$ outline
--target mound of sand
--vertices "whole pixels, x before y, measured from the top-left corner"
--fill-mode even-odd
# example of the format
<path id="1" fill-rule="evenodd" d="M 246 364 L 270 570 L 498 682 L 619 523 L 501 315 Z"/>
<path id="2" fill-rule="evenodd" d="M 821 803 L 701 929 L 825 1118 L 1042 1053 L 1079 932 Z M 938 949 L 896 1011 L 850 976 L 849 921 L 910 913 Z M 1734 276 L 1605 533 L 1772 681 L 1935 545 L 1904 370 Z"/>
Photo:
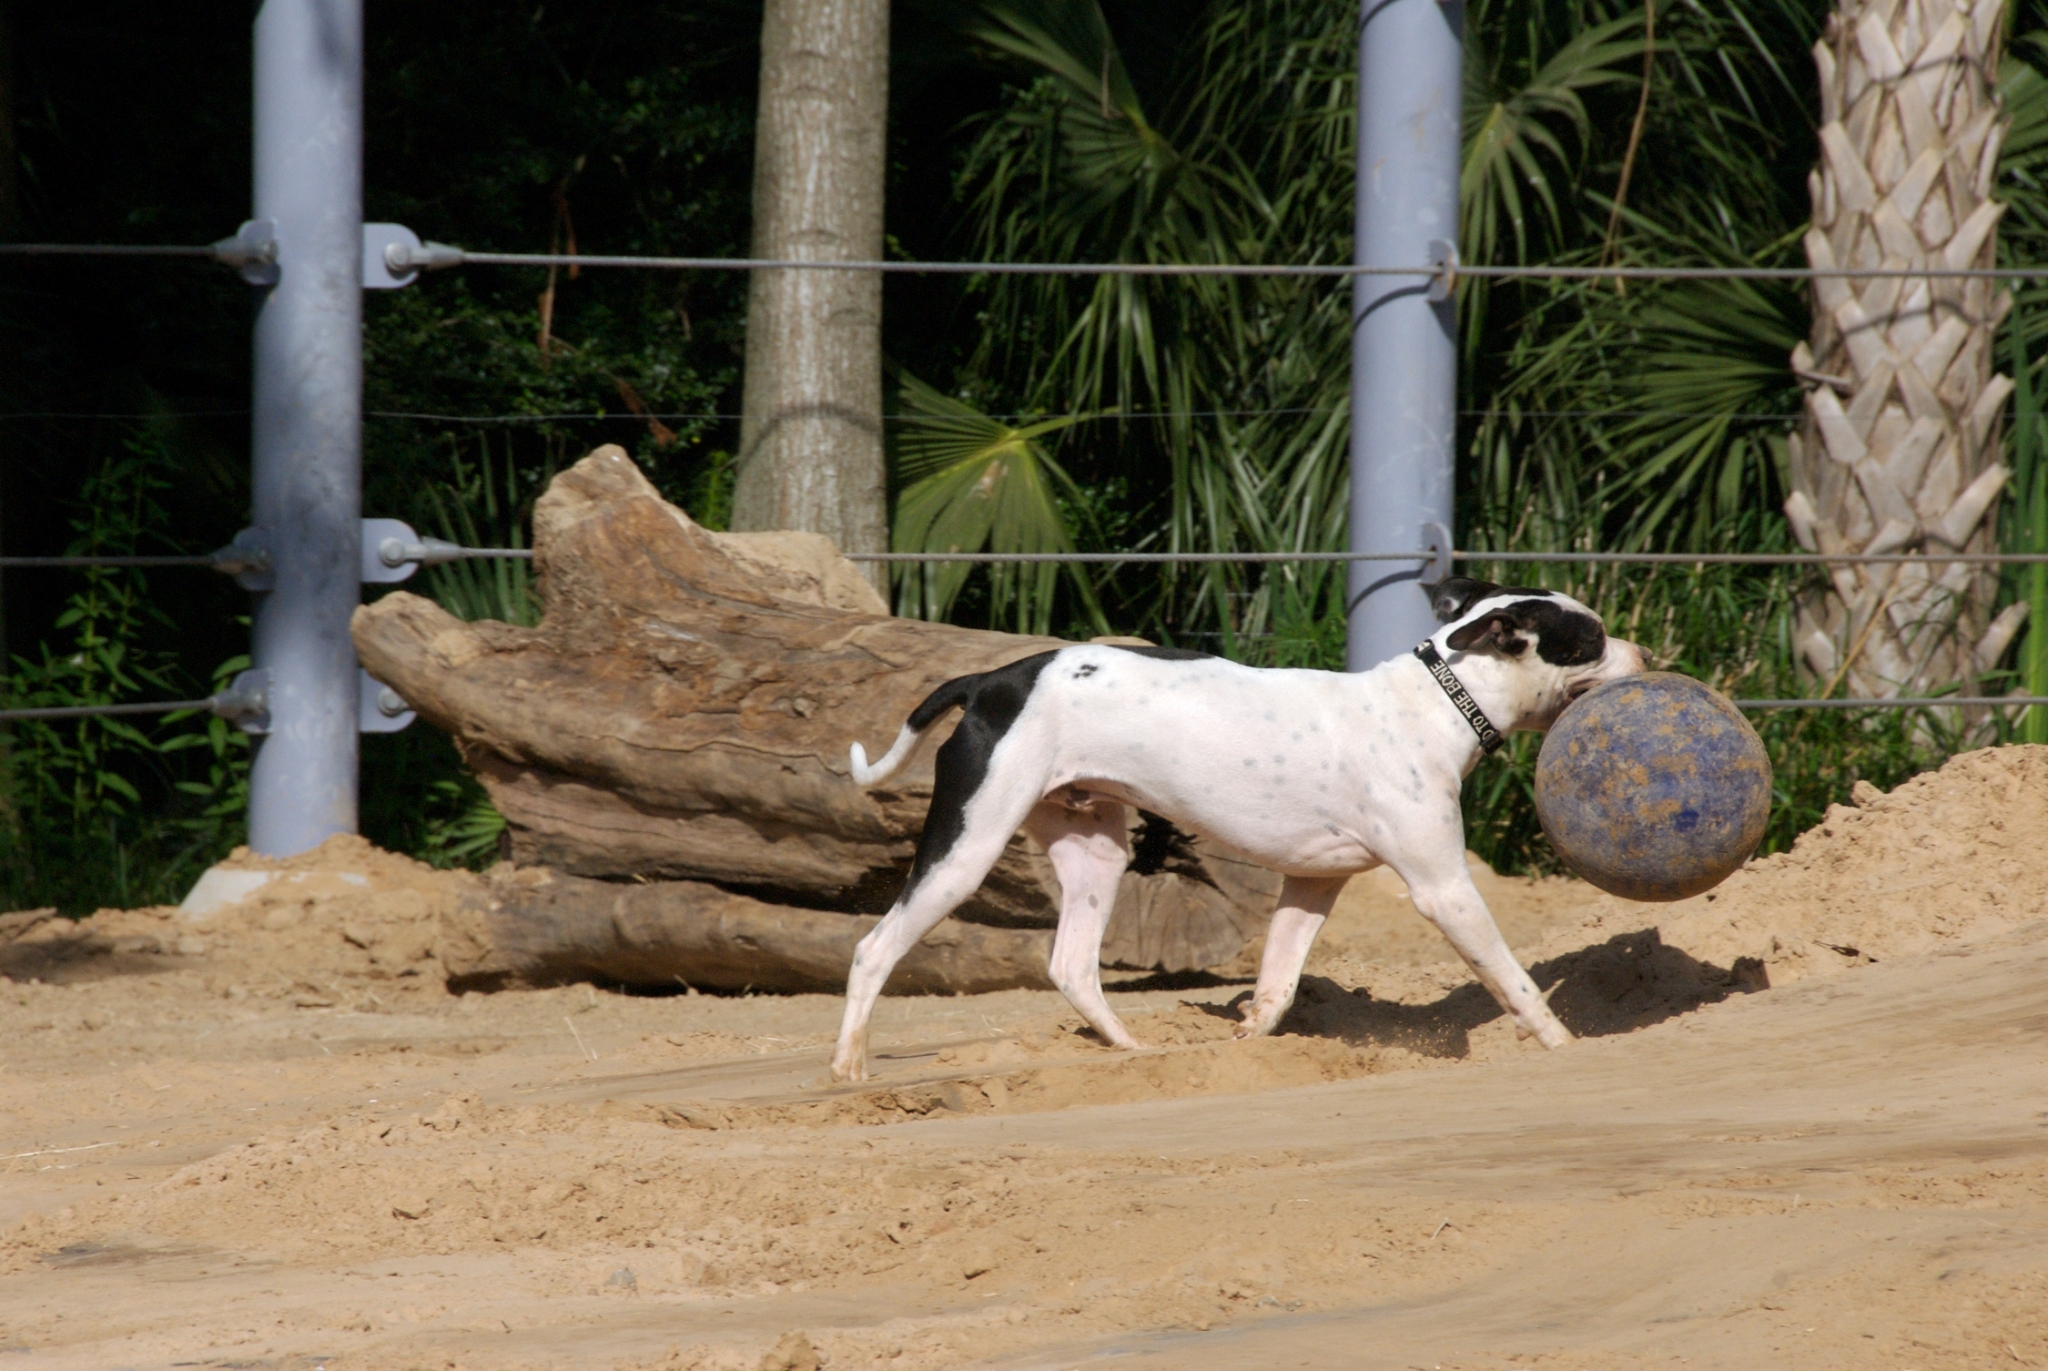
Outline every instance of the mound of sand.
<path id="1" fill-rule="evenodd" d="M 1502 877 L 1471 856 L 1476 881 L 1506 936 L 1571 1028 L 1580 1035 L 1625 1032 L 1737 993 L 1824 976 L 2048 918 L 2048 746 L 2014 746 L 1968 752 L 1886 794 L 1858 782 L 1854 807 L 1836 806 L 1788 852 L 1754 861 L 1713 892 L 1665 906 L 1625 901 L 1573 880 Z M 311 1008 L 442 990 L 444 979 L 436 953 L 439 922 L 479 881 L 468 871 L 440 871 L 346 835 L 290 860 L 262 859 L 240 849 L 221 866 L 229 880 L 262 881 L 238 900 L 213 909 L 106 911 L 76 925 L 50 920 L 0 951 L 0 973 L 19 981 L 92 960 L 199 958 L 227 993 L 263 996 Z M 1472 1032 L 1498 1014 L 1438 934 L 1416 915 L 1398 878 L 1384 868 L 1352 881 L 1317 945 L 1289 1031 L 1434 1057 L 1469 1055 Z M 1230 1024 L 1208 1015 L 1176 1032 L 1181 1044 L 1224 1035 Z M 1257 964 L 1254 946 L 1225 975 L 1249 976 Z"/>
<path id="2" fill-rule="evenodd" d="M 225 995 L 289 1000 L 300 1007 L 355 1006 L 367 997 L 444 992 L 445 982 L 435 950 L 440 916 L 478 883 L 474 873 L 440 870 L 378 848 L 357 835 L 338 835 L 311 851 L 289 859 L 263 858 L 239 847 L 201 883 L 241 897 L 225 902 L 101 911 L 85 921 L 50 921 L 0 950 L 0 974 L 17 981 L 64 978 L 68 969 L 94 976 L 144 971 L 152 964 L 203 966 Z M 258 878 L 250 882 L 217 881 L 218 873 Z"/>
<path id="3" fill-rule="evenodd" d="M 237 854 L 225 869 L 268 877 L 217 909 L 108 911 L 77 925 L 47 920 L 0 949 L 0 1034 L 14 1043 L 0 1095 L 22 1138 L 10 1154 L 20 1220 L 0 1227 L 0 1271 L 17 1290 L 51 1291 L 141 1268 L 235 1279 L 262 1319 L 154 1275 L 91 1307 L 0 1303 L 10 1339 L 58 1348 L 91 1320 L 107 1344 L 217 1307 L 237 1331 L 212 1343 L 255 1365 L 272 1347 L 347 1353 L 361 1366 L 429 1364 L 426 1329 L 464 1348 L 546 1307 L 616 1329 L 630 1300 L 678 1314 L 746 1310 L 810 1295 L 899 1311 L 874 1329 L 818 1333 L 834 1365 L 940 1367 L 1040 1340 L 1345 1306 L 1432 1298 L 1526 1262 L 1529 1234 L 1630 1220 L 1659 1240 L 1693 1211 L 1602 1192 L 1581 1209 L 1398 1186 L 1383 1157 L 1295 1157 L 1293 1134 L 1237 1151 L 1182 1155 L 1187 1140 L 1076 1151 L 1124 1105 L 1219 1096 L 1218 1117 L 1275 1117 L 1327 1096 L 1288 1088 L 1429 1068 L 1448 1092 L 1470 1064 L 1521 1052 L 1547 1086 L 1671 1035 L 1553 1059 L 1524 1044 L 1384 873 L 1353 883 L 1280 1036 L 1231 1042 L 1241 984 L 1124 977 L 1112 996 L 1148 1052 L 1106 1052 L 1052 993 L 893 1000 L 879 1014 L 875 1084 L 818 1088 L 838 1004 L 832 996 L 638 998 L 573 988 L 448 996 L 434 951 L 438 920 L 476 883 L 342 837 L 287 863 Z M 1884 795 L 1866 786 L 1787 853 L 1755 862 L 1711 894 L 1673 905 L 1630 904 L 1571 881 L 1475 875 L 1505 930 L 1570 1028 L 1583 1036 L 1625 1034 L 1738 994 L 1818 977 L 1912 973 L 1897 959 L 1988 938 L 2048 915 L 2048 747 L 2012 747 L 1967 754 Z M 1724 1224 L 1737 1203 L 1784 1216 L 1847 1162 L 1818 1152 L 1768 1194 L 1744 1164 L 1737 1199 L 1672 1199 Z M 805 1365 L 793 1321 L 683 1351 L 673 1364 L 718 1366 Z M 830 1127 L 1037 1114 L 1045 1121 L 1002 1117 L 953 1151 L 919 1152 L 943 1127 L 832 1133 Z M 192 1354 L 176 1336 L 65 1364 L 138 1364 Z M 1658 1093 L 1653 1060 L 1624 1078 L 1631 1100 Z M 1758 1122 L 1749 1132 L 1803 1138 L 1808 1126 Z M 1826 1305 L 1891 1302 L 1872 1285 Z M 615 1353 L 607 1364 L 665 1364 L 655 1352 Z M 1659 1153 L 1699 1124 L 1658 1132 Z M 2033 1171 L 1997 1192 L 2017 1204 Z M 563 1364 L 531 1346 L 519 1364 Z M 1750 1018 L 1695 1019 L 1706 1032 Z"/>

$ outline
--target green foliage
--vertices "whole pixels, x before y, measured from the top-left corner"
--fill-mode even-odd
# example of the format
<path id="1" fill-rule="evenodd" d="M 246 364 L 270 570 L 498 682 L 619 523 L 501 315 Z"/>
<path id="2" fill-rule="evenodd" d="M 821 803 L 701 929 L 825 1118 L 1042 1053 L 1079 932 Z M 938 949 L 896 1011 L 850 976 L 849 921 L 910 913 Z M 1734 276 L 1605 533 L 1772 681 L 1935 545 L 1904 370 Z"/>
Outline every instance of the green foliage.
<path id="1" fill-rule="evenodd" d="M 493 462 L 486 440 L 477 461 L 467 461 L 458 447 L 450 452 L 451 477 L 426 485 L 425 496 L 434 517 L 431 527 L 435 535 L 465 547 L 523 549 L 526 545 L 525 528 L 516 499 L 519 475 L 509 450 L 501 462 Z M 518 559 L 460 560 L 427 569 L 427 584 L 436 602 L 464 621 L 488 619 L 529 627 L 539 623 L 540 606 L 533 590 L 532 562 Z"/>
<path id="2" fill-rule="evenodd" d="M 0 825 L 0 891 L 13 907 L 48 904 L 79 914 L 104 905 L 152 903 L 177 899 L 194 875 L 232 845 L 246 804 L 248 741 L 216 718 L 186 714 L 138 724 L 121 717 L 16 722 L 7 741 L 4 825 Z M 152 599 L 150 585 L 140 568 L 85 568 L 55 622 L 62 647 L 45 638 L 34 657 L 16 656 L 5 687 L 9 708 L 75 707 L 192 697 L 197 691 L 162 643 L 178 630 Z M 172 458 L 160 435 L 143 432 L 84 481 L 66 555 L 126 555 L 165 550 L 169 521 L 160 497 L 171 487 Z M 224 665 L 222 680 L 247 662 Z"/>
<path id="3" fill-rule="evenodd" d="M 1053 553 L 1073 551 L 1058 496 L 1080 493 L 1037 440 L 1078 422 L 1070 417 L 1017 427 L 1001 423 L 905 374 L 901 391 L 903 422 L 895 431 L 894 473 L 899 485 L 893 539 L 898 550 Z M 994 566 L 989 573 L 998 602 L 1012 607 L 1014 632 L 1044 634 L 1050 632 L 1057 564 Z M 971 570 L 967 564 L 906 565 L 898 577 L 903 612 L 933 619 L 947 617 Z M 1070 564 L 1076 591 L 1104 633 L 1108 631 L 1085 576 Z"/>
<path id="4" fill-rule="evenodd" d="M 1204 8 L 1163 63 L 1171 72 L 1142 92 L 1094 0 L 986 0 L 965 28 L 1020 84 L 980 126 L 958 181 L 980 253 L 1018 260 L 1341 262 L 1351 251 L 1355 8 L 1327 0 L 1265 0 Z M 1298 280 L 990 277 L 977 285 L 984 331 L 954 390 L 985 408 L 1098 419 L 1060 436 L 1056 458 L 1081 488 L 1122 476 L 1142 493 L 1134 542 L 1174 550 L 1324 550 L 1342 544 L 1349 425 L 1349 287 Z M 1622 291 L 1607 282 L 1487 284 L 1462 285 L 1468 470 L 1459 525 L 1477 546 L 1688 546 L 1737 510 L 1778 503 L 1778 456 L 1797 393 L 1784 358 L 1805 328 L 1804 302 L 1792 289 L 1677 285 Z M 1817 15 L 1794 0 L 1747 0 L 1733 7 L 1680 7 L 1660 14 L 1644 125 L 1615 252 L 1618 261 L 1717 264 L 1782 261 L 1795 251 L 1810 141 L 1803 53 Z M 1461 252 L 1466 261 L 1592 261 L 1608 250 L 1607 220 L 1644 73 L 1644 15 L 1638 7 L 1599 0 L 1485 0 L 1468 8 Z M 1109 575 L 1100 586 L 1113 617 L 1154 635 L 1254 641 L 1325 593 L 1315 574 L 1218 567 Z M 1004 621 L 1021 589 L 991 586 L 987 612 Z"/>
<path id="5" fill-rule="evenodd" d="M 2036 30 L 2015 39 L 1999 73 L 2000 90 L 2011 124 L 2001 149 L 1999 196 L 2008 204 L 1998 244 L 2001 264 L 2037 263 L 2048 257 L 2048 73 L 2048 33 L 2039 30 L 2048 19 L 2048 6 L 2037 0 L 2017 0 L 2012 23 Z M 2009 552 L 2048 553 L 2048 427 L 2044 427 L 2043 367 L 2048 364 L 2048 287 L 2025 282 L 2014 289 L 2015 304 L 2007 334 L 2009 369 L 2015 383 L 2009 459 L 2013 472 L 2000 513 L 2001 547 Z M 2048 694 L 2048 565 L 2009 568 L 2004 578 L 2005 594 L 2028 605 L 2026 628 L 2011 653 L 2013 683 L 2030 695 Z M 2018 736 L 2028 743 L 2048 743 L 2048 708 L 2032 707 L 2022 715 Z"/>
<path id="6" fill-rule="evenodd" d="M 2029 361 L 2016 314 L 2014 327 L 2010 330 L 2012 372 L 2015 382 L 2010 503 L 2002 541 L 2006 551 L 2048 555 L 2048 440 L 2035 366 Z M 2048 695 L 2048 605 L 2048 563 L 2017 567 L 2008 578 L 2021 601 L 2026 602 L 2028 627 L 2017 652 L 2017 684 L 2028 695 Z M 2020 737 L 2028 743 L 2048 743 L 2048 708 L 2033 706 L 2024 713 Z"/>

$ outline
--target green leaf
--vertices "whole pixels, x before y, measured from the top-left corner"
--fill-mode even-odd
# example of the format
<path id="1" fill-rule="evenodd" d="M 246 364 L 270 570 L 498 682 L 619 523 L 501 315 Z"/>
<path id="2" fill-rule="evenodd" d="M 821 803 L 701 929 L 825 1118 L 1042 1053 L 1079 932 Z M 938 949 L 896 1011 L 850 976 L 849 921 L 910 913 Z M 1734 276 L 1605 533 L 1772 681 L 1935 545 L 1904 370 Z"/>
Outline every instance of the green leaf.
<path id="1" fill-rule="evenodd" d="M 1019 428 L 999 422 L 905 373 L 902 377 L 903 422 L 896 428 L 894 468 L 899 487 L 892 544 L 897 552 L 1070 552 L 1073 546 L 1055 495 L 1073 484 L 1037 440 L 1078 422 L 1082 416 L 1057 417 Z M 1000 601 L 1007 601 L 1019 632 L 1049 632 L 1056 566 L 991 568 Z M 904 611 L 935 619 L 946 616 L 973 569 L 968 563 L 943 563 L 910 570 L 903 578 Z M 1078 566 L 1069 566 L 1072 581 L 1085 604 L 1093 606 L 1092 593 Z"/>

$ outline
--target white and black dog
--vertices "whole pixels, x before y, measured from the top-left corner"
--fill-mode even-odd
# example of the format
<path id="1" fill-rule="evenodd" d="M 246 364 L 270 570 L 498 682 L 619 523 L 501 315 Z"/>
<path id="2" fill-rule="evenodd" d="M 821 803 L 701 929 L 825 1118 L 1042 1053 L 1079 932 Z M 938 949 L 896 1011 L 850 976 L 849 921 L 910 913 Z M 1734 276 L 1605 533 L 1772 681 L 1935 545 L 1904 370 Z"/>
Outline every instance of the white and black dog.
<path id="1" fill-rule="evenodd" d="M 1254 668 L 1179 649 L 1079 644 L 943 684 L 916 708 L 888 753 L 871 766 L 859 742 L 851 747 L 852 778 L 867 787 L 897 771 L 935 721 L 958 705 L 965 716 L 937 754 L 931 807 L 905 887 L 889 913 L 860 943 L 850 972 L 845 1016 L 831 1066 L 835 1080 L 865 1080 L 867 1027 L 876 998 L 900 957 L 977 888 L 1020 826 L 1046 849 L 1063 896 L 1049 969 L 1053 982 L 1110 1045 L 1137 1048 L 1100 987 L 1099 951 L 1128 855 L 1126 805 L 1153 812 L 1285 877 L 1239 1037 L 1271 1033 L 1292 1003 L 1309 948 L 1348 877 L 1387 863 L 1405 880 L 1417 910 L 1438 927 L 1526 1035 L 1554 1048 L 1571 1040 L 1501 937 L 1467 870 L 1459 795 L 1463 777 L 1512 730 L 1547 730 L 1570 700 L 1599 683 L 1643 670 L 1636 645 L 1607 636 L 1593 611 L 1564 595 L 1454 577 L 1429 588 L 1441 628 L 1414 651 L 1359 673 Z"/>

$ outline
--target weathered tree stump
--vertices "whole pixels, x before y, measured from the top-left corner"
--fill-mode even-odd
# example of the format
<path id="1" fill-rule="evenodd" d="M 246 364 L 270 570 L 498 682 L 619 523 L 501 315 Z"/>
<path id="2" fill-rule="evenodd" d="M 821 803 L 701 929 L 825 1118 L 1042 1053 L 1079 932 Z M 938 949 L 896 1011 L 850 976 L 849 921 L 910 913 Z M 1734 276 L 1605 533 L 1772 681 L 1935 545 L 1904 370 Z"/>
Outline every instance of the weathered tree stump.
<path id="1" fill-rule="evenodd" d="M 620 883 L 565 876 L 538 867 L 491 872 L 481 892 L 441 918 L 436 948 L 453 989 L 494 988 L 507 983 L 543 985 L 593 980 L 627 985 L 798 992 L 843 990 L 856 943 L 879 919 L 770 904 L 699 882 Z M 891 977 L 891 991 L 971 993 L 1018 988 L 1050 988 L 1046 970 L 1052 936 L 1047 930 L 1005 929 L 948 921 L 922 940 Z"/>
<path id="2" fill-rule="evenodd" d="M 593 879 L 688 880 L 772 904 L 851 914 L 886 910 L 906 873 L 929 801 L 933 754 L 952 726 L 942 722 L 908 767 L 865 792 L 848 777 L 848 744 L 885 749 L 912 708 L 940 683 L 1062 645 L 1057 641 L 892 617 L 858 569 L 815 534 L 711 534 L 663 500 L 619 448 L 605 446 L 555 478 L 534 511 L 535 564 L 545 617 L 533 630 L 487 621 L 466 624 L 422 597 L 396 592 L 356 612 L 353 637 L 366 668 L 454 738 L 508 824 L 512 860 Z M 1105 949 L 1105 961 L 1178 970 L 1222 964 L 1263 928 L 1279 879 L 1151 821 L 1141 833 Z M 961 917 L 990 926 L 1046 927 L 1057 914 L 1057 885 L 1042 854 L 1020 835 Z"/>

